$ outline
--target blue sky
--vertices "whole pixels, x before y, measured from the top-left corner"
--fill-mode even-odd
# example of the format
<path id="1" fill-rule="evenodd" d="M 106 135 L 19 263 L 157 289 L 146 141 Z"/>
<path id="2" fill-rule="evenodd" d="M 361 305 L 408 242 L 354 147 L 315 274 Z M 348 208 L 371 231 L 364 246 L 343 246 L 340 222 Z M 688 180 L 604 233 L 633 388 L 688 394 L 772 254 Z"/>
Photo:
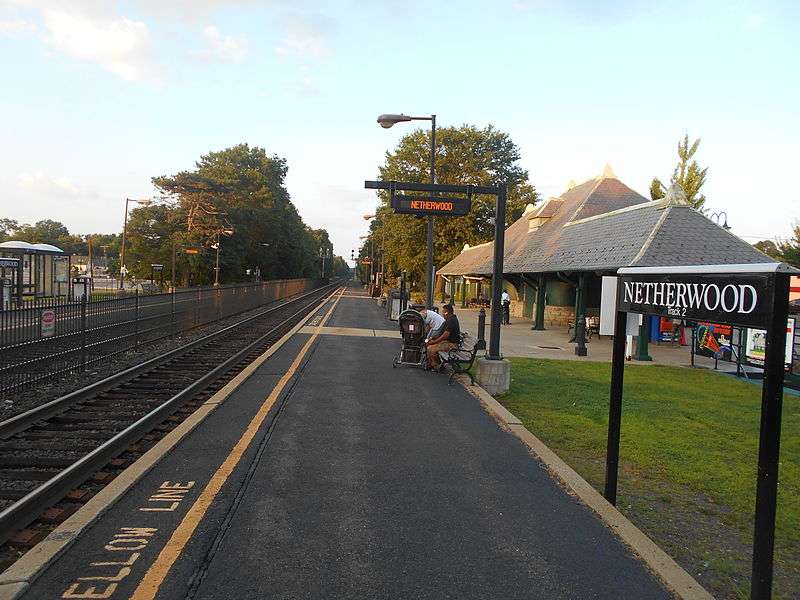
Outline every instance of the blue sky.
<path id="1" fill-rule="evenodd" d="M 589 180 L 609 162 L 621 180 L 645 195 L 652 175 L 667 180 L 674 166 L 676 141 L 685 133 L 702 138 L 698 159 L 710 170 L 705 190 L 710 210 L 726 210 L 734 232 L 750 240 L 787 237 L 800 212 L 794 180 L 800 135 L 798 76 L 800 5 L 792 2 L 671 2 L 516 0 L 489 2 L 343 2 L 216 0 L 0 0 L 0 108 L 0 215 L 31 223 L 46 217 L 60 220 L 76 233 L 120 230 L 125 198 L 152 195 L 151 176 L 190 168 L 199 155 L 246 141 L 288 158 L 288 189 L 306 223 L 330 230 L 337 253 L 347 256 L 367 227 L 361 216 L 374 206 L 374 196 L 362 189 L 364 179 L 374 178 L 385 154 L 410 129 L 407 124 L 383 131 L 374 121 L 379 113 L 436 114 L 439 126 L 492 123 L 509 133 L 522 150 L 522 163 L 544 197 L 561 193 L 569 180 Z"/>

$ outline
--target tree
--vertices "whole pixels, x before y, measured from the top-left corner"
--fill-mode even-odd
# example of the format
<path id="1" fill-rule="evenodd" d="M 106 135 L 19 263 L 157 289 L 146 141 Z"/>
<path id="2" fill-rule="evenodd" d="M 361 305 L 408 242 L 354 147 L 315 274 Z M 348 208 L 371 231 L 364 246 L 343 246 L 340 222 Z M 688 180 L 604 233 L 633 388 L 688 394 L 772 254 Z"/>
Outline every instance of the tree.
<path id="1" fill-rule="evenodd" d="M 79 236 L 70 234 L 67 228 L 60 222 L 47 219 L 36 222 L 36 225 L 25 224 L 16 227 L 10 236 L 31 243 L 45 243 L 57 246 L 69 254 L 86 254 L 87 248 L 85 241 Z M 15 225 L 15 221 L 7 220 Z"/>
<path id="2" fill-rule="evenodd" d="M 507 224 L 519 217 L 528 203 L 535 203 L 537 196 L 534 188 L 528 181 L 528 172 L 519 165 L 520 151 L 508 135 L 490 125 L 482 129 L 470 125 L 438 129 L 435 160 L 437 183 L 454 184 L 495 185 L 504 184 L 508 185 Z M 376 265 L 380 264 L 381 251 L 385 252 L 384 263 L 388 274 L 397 274 L 400 269 L 406 269 L 412 282 L 424 281 L 426 249 L 426 221 L 411 215 L 394 214 L 389 204 L 389 193 L 382 190 L 379 194 L 380 204 L 376 210 L 377 218 L 370 223 L 370 235 L 374 242 Z M 456 218 L 437 218 L 435 222 L 434 265 L 443 265 L 459 253 L 465 243 L 478 244 L 493 238 L 494 196 L 474 196 L 470 214 Z M 430 137 L 427 131 L 415 130 L 402 138 L 393 152 L 387 152 L 385 162 L 380 168 L 381 179 L 416 182 L 429 182 Z M 360 248 L 359 257 L 369 256 L 369 240 Z"/>
<path id="3" fill-rule="evenodd" d="M 777 245 L 773 241 L 769 240 L 763 240 L 753 244 L 756 249 L 769 256 L 777 259 L 782 260 L 781 252 Z"/>
<path id="4" fill-rule="evenodd" d="M 665 187 L 658 177 L 654 177 L 650 185 L 650 195 L 652 200 L 657 200 L 663 198 L 666 194 Z"/>
<path id="5" fill-rule="evenodd" d="M 15 231 L 20 227 L 17 221 L 12 219 L 6 218 L 0 218 L 0 243 L 8 240 L 13 239 L 13 235 Z"/>
<path id="6" fill-rule="evenodd" d="M 703 206 L 706 201 L 706 198 L 700 191 L 706 180 L 708 168 L 700 168 L 694 157 L 699 147 L 700 137 L 690 144 L 688 134 L 678 143 L 678 162 L 673 172 L 670 182 L 679 184 L 683 190 L 691 206 L 700 212 L 704 212 Z M 663 198 L 666 193 L 666 188 L 658 178 L 654 177 L 649 188 L 652 200 Z"/>
<path id="7" fill-rule="evenodd" d="M 796 267 L 800 268 L 800 222 L 795 222 L 793 229 L 793 237 L 785 242 L 781 242 L 778 247 L 781 255 L 782 260 Z"/>
<path id="8" fill-rule="evenodd" d="M 233 235 L 222 238 L 220 254 L 221 281 L 238 281 L 244 279 L 246 270 L 259 268 L 263 278 L 309 277 L 318 275 L 318 246 L 310 230 L 302 221 L 284 185 L 287 169 L 286 160 L 275 155 L 270 155 L 262 148 L 240 144 L 234 147 L 202 156 L 193 171 L 184 171 L 175 175 L 154 177 L 152 181 L 157 188 L 166 195 L 168 206 L 182 226 L 179 242 L 211 249 L 225 230 L 233 230 Z M 212 251 L 205 256 L 194 257 L 195 281 L 204 282 L 213 276 Z"/>

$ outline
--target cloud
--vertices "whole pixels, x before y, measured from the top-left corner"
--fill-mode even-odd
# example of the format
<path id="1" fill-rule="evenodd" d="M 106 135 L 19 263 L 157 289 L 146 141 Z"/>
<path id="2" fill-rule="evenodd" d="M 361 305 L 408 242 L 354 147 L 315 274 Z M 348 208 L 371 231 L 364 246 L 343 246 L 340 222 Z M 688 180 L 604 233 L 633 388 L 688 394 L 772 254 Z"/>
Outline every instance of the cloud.
<path id="1" fill-rule="evenodd" d="M 208 26 L 202 31 L 209 46 L 204 50 L 194 54 L 198 57 L 207 60 L 221 60 L 240 61 L 247 55 L 247 43 L 244 37 L 223 36 L 215 26 Z"/>
<path id="2" fill-rule="evenodd" d="M 61 177 L 54 177 L 47 175 L 41 171 L 33 173 L 26 172 L 20 173 L 17 177 L 17 187 L 23 190 L 39 196 L 49 196 L 56 197 L 97 196 L 96 192 L 83 189 L 67 178 Z"/>
<path id="3" fill-rule="evenodd" d="M 319 19 L 301 18 L 295 17 L 289 21 L 286 27 L 286 33 L 279 45 L 275 47 L 275 52 L 281 56 L 296 56 L 317 59 L 329 54 L 329 49 L 327 43 L 327 24 Z"/>
<path id="4" fill-rule="evenodd" d="M 36 32 L 37 28 L 35 24 L 24 20 L 0 20 L 0 35 L 16 35 Z"/>
<path id="5" fill-rule="evenodd" d="M 96 63 L 126 81 L 156 81 L 160 79 L 160 70 L 153 57 L 149 30 L 144 23 L 121 17 L 90 16 L 49 9 L 42 12 L 47 34 L 44 39 L 49 45 L 71 57 Z"/>

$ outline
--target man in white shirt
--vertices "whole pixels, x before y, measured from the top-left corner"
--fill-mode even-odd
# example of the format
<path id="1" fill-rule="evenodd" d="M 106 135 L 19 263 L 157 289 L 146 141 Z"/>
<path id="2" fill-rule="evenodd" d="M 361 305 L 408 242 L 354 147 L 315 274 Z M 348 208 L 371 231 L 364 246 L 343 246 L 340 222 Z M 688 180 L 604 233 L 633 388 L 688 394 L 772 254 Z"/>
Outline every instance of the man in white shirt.
<path id="1" fill-rule="evenodd" d="M 446 320 L 438 312 L 422 307 L 419 311 L 423 317 L 425 325 L 426 336 L 425 341 L 427 343 L 431 339 L 438 336 Z"/>
<path id="2" fill-rule="evenodd" d="M 503 290 L 501 297 L 502 315 L 502 324 L 510 324 L 510 304 L 511 300 L 510 296 L 506 290 Z"/>

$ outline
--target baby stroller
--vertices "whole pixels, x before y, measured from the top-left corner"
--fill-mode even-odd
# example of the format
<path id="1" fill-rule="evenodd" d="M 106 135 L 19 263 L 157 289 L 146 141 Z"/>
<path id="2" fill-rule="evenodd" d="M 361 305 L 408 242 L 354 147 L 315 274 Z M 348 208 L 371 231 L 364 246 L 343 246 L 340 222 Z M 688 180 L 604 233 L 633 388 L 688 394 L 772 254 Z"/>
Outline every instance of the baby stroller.
<path id="1" fill-rule="evenodd" d="M 409 309 L 404 311 L 400 314 L 398 319 L 402 340 L 402 346 L 399 355 L 393 360 L 393 367 L 400 365 L 419 367 L 425 367 L 427 363 L 427 357 L 424 346 L 425 334 L 425 327 L 424 320 L 421 314 L 415 310 Z"/>

